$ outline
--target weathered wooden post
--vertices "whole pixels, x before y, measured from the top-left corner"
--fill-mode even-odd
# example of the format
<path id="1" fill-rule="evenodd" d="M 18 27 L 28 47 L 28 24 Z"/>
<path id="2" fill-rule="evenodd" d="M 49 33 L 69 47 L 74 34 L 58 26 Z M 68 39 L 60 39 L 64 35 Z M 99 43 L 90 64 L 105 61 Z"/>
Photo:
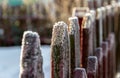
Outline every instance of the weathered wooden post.
<path id="1" fill-rule="evenodd" d="M 115 50 L 116 54 L 117 57 L 115 58 L 119 58 L 119 53 L 120 49 L 119 45 L 120 47 L 120 31 L 119 33 L 120 25 L 119 27 L 120 23 L 119 20 L 120 22 L 120 3 L 116 3 L 116 1 L 112 1 L 111 3 L 112 7 L 112 12 L 113 16 L 114 20 L 113 18 L 114 24 L 114 26 L 113 30 L 114 28 L 115 39 L 116 51 Z M 117 61 L 116 59 L 117 63 L 118 64 L 115 64 L 119 66 L 120 64 L 119 65 L 119 60 Z"/>
<path id="2" fill-rule="evenodd" d="M 74 78 L 87 78 L 86 70 L 83 68 L 76 68 L 74 72 Z"/>
<path id="3" fill-rule="evenodd" d="M 74 35 L 75 39 L 74 37 L 75 41 L 75 47 L 74 45 L 75 49 L 75 67 L 80 67 L 80 57 L 81 59 L 80 50 L 80 27 L 78 22 L 78 18 L 76 17 L 70 17 L 69 19 L 70 23 L 69 27 L 71 32 L 71 35 L 73 30 L 75 37 Z"/>
<path id="4" fill-rule="evenodd" d="M 30 31 L 28 31 L 24 32 L 24 33 L 22 41 L 22 48 L 21 53 L 20 68 L 20 78 L 44 78 L 43 67 L 42 69 L 43 63 L 43 59 L 41 53 L 40 46 L 40 42 L 38 33 Z"/>
<path id="5" fill-rule="evenodd" d="M 82 50 L 81 48 L 82 59 L 82 63 L 81 63 L 83 68 L 85 68 L 86 70 L 87 66 L 87 60 L 89 59 L 87 59 L 90 54 L 92 54 L 92 47 L 93 47 L 91 43 L 92 43 L 91 40 L 92 33 L 91 28 L 91 19 L 90 19 L 88 14 L 87 13 L 83 19 L 82 26 L 81 24 L 83 32 L 81 33 L 83 33 L 81 37 L 82 39 L 81 40 L 82 46 L 81 44 Z"/>
<path id="6" fill-rule="evenodd" d="M 69 77 L 72 78 L 74 77 L 73 73 L 75 68 L 78 67 L 80 67 L 80 46 L 79 42 L 80 44 L 80 39 L 79 34 L 80 36 L 79 29 L 78 18 L 76 17 L 70 17 L 69 19 L 70 25 L 68 27 L 68 31 L 70 42 L 70 53 L 69 55 L 70 57 L 69 67 L 70 66 L 69 70 L 70 68 L 69 73 Z"/>
<path id="7" fill-rule="evenodd" d="M 93 46 L 93 52 L 95 51 L 96 45 L 96 27 L 95 29 L 96 25 L 96 21 L 95 23 L 96 18 L 96 14 L 95 10 L 90 10 L 91 15 L 92 17 L 91 16 L 92 20 L 92 25 L 91 23 L 92 27 L 92 38 L 93 44 L 92 42 Z M 93 54 L 94 54 L 95 53 L 93 53 Z"/>
<path id="8" fill-rule="evenodd" d="M 111 78 L 115 78 L 116 70 L 116 54 L 115 47 L 116 49 L 115 44 L 115 37 L 114 33 L 110 33 L 112 34 L 109 34 L 108 39 L 109 46 L 108 51 L 108 74 L 109 76 L 107 77 Z"/>
<path id="9" fill-rule="evenodd" d="M 52 37 L 51 50 L 51 78 L 69 78 L 69 41 L 67 27 L 68 27 L 67 24 L 66 24 L 63 22 L 57 22 L 59 23 L 55 23 L 55 25 L 53 27 Z"/>
<path id="10" fill-rule="evenodd" d="M 116 41 L 116 62 L 117 66 L 117 71 L 120 71 L 118 69 L 120 69 L 120 60 L 119 62 L 120 58 L 119 56 L 120 54 L 119 50 L 120 52 L 120 31 L 118 31 L 117 32 Z M 118 9 L 119 13 L 118 20 L 119 21 L 120 21 L 120 1 L 118 4 Z M 117 24 L 120 25 L 120 23 L 120 22 L 117 22 L 119 23 Z M 120 26 L 119 26 L 118 29 L 119 30 L 120 28 Z"/>
<path id="11" fill-rule="evenodd" d="M 78 17 L 79 27 L 80 25 L 80 32 L 79 30 L 80 34 L 80 50 L 81 54 L 80 52 L 81 56 L 81 68 L 82 66 L 82 49 L 83 41 L 82 43 L 83 38 L 82 40 L 83 32 L 82 24 L 83 20 L 83 19 L 86 13 L 90 11 L 89 10 L 88 7 L 84 7 L 80 8 L 79 7 L 75 7 L 73 10 L 73 15 L 71 16 L 75 16 Z"/>
<path id="12" fill-rule="evenodd" d="M 93 44 L 94 40 L 93 42 L 94 38 L 93 40 L 94 36 L 94 25 L 95 19 L 95 15 L 92 15 L 96 13 L 91 14 L 93 13 L 86 13 L 85 17 L 87 18 L 88 22 L 87 22 L 89 26 L 87 27 L 91 27 L 89 29 L 89 46 L 88 44 L 89 48 L 89 55 L 93 55 L 94 49 L 94 42 Z"/>
<path id="13" fill-rule="evenodd" d="M 96 46 L 99 47 L 103 40 L 103 35 L 102 37 L 103 32 L 102 27 L 102 12 L 101 8 L 99 8 L 97 9 L 96 20 Z"/>
<path id="14" fill-rule="evenodd" d="M 102 42 L 101 45 L 102 50 L 103 48 L 103 78 L 108 78 L 108 42 Z"/>
<path id="15" fill-rule="evenodd" d="M 98 78 L 103 78 L 103 52 L 101 47 L 97 48 L 96 47 L 95 54 L 95 55 L 98 59 Z"/>
<path id="16" fill-rule="evenodd" d="M 87 74 L 88 78 L 98 78 L 97 74 L 98 76 L 98 60 L 96 56 L 90 56 L 88 57 L 87 70 Z"/>

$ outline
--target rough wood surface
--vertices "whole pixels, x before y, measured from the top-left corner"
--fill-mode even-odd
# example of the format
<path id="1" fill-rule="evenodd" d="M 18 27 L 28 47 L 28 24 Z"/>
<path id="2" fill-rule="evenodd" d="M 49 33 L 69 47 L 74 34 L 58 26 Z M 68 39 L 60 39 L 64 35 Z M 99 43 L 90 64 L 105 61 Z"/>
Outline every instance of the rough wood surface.
<path id="1" fill-rule="evenodd" d="M 80 30 L 78 22 L 78 18 L 76 17 L 70 17 L 69 19 L 70 25 L 68 26 L 68 30 L 70 42 L 70 53 L 69 55 L 70 57 L 69 67 L 70 66 L 69 70 L 70 68 L 69 73 L 69 77 L 71 78 L 75 77 L 73 75 L 74 70 L 76 67 L 80 67 L 80 36 L 79 38 L 80 35 L 79 30 Z"/>
<path id="2" fill-rule="evenodd" d="M 88 78 L 98 78 L 98 60 L 96 56 L 90 56 L 88 57 L 87 70 L 87 74 Z"/>
<path id="3" fill-rule="evenodd" d="M 39 35 L 35 32 L 29 31 L 28 31 L 24 32 L 24 33 L 22 41 L 22 48 L 21 53 L 20 68 L 20 78 L 44 78 L 43 67 L 42 69 L 43 63 L 43 59 L 41 54 L 40 45 Z"/>
<path id="4" fill-rule="evenodd" d="M 60 22 L 56 23 L 53 27 L 52 37 L 51 50 L 51 78 L 69 78 L 69 41 L 67 28 L 67 24 L 66 24 L 63 22 Z"/>
<path id="5" fill-rule="evenodd" d="M 80 50 L 80 27 L 78 22 L 78 18 L 76 17 L 71 17 L 69 18 L 70 24 L 70 29 L 72 26 L 74 33 L 75 37 L 74 35 L 75 39 L 75 67 L 80 67 L 80 57 L 81 59 Z"/>
<path id="6" fill-rule="evenodd" d="M 83 68 L 75 68 L 74 74 L 74 78 L 87 78 L 86 70 Z"/>

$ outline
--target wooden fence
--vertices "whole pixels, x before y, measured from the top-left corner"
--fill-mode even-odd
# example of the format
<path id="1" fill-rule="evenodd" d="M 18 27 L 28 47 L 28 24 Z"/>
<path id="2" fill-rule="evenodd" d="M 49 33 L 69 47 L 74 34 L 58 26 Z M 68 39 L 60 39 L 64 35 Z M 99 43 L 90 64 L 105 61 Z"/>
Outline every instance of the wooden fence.
<path id="1" fill-rule="evenodd" d="M 119 50 L 120 52 L 119 47 L 120 43 L 119 38 L 120 30 L 119 32 L 120 11 L 120 3 L 118 2 L 112 2 L 111 4 L 102 6 L 98 5 L 93 6 L 83 7 L 78 7 L 74 8 L 73 12 L 72 17 L 69 18 L 69 25 L 62 21 L 57 23 L 53 26 L 53 29 L 51 43 L 51 78 L 115 78 L 117 71 L 116 59 L 120 55 Z M 36 55 L 37 52 L 41 50 L 37 49 L 33 49 L 38 47 L 31 47 L 29 46 L 33 44 L 27 44 L 27 42 L 31 43 L 31 41 L 34 42 L 36 41 L 36 36 L 31 34 L 27 38 L 32 35 L 32 39 L 28 39 L 23 45 L 22 54 L 23 58 L 22 56 L 21 68 L 25 71 L 21 71 L 20 78 L 43 78 L 42 66 L 42 60 L 39 60 L 37 61 L 38 58 L 34 58 L 35 54 L 37 57 L 39 54 Z M 25 60 L 25 56 L 27 58 L 26 54 L 24 56 L 24 53 L 29 53 L 27 54 L 31 53 L 31 58 L 28 57 L 30 59 L 34 59 L 33 61 Z M 38 62 L 39 61 L 40 63 L 41 68 L 40 72 L 35 72 L 35 70 L 37 71 L 40 69 L 36 69 Z M 32 70 L 26 71 L 24 70 L 30 66 L 30 63 L 33 68 Z M 25 49 L 28 47 L 33 48 L 32 52 L 28 50 Z M 40 74 L 42 76 L 37 76 L 36 74 Z M 38 43 L 34 43 L 34 45 L 38 45 Z M 35 64 L 31 62 L 36 62 L 36 64 Z M 28 74 L 24 74 L 24 72 L 26 73 Z M 25 77 L 22 75 L 26 75 Z M 32 65 L 36 65 L 36 66 L 34 66 Z M 34 75 L 34 76 L 30 76 L 32 75 Z M 33 74 L 30 73 L 32 72 Z"/>

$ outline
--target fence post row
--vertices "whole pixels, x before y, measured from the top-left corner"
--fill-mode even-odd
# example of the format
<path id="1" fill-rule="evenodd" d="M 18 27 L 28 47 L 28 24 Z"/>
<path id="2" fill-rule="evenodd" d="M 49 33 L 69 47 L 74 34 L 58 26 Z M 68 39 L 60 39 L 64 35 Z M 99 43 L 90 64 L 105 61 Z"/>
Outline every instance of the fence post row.
<path id="1" fill-rule="evenodd" d="M 60 22 L 55 23 L 53 27 L 51 43 L 51 78 L 102 78 L 114 78 L 116 73 L 116 55 L 117 57 L 117 61 L 118 61 L 120 48 L 119 49 L 120 43 L 119 37 L 120 35 L 120 30 L 119 32 L 120 26 L 119 28 L 120 22 L 119 24 L 120 18 L 120 3 L 116 3 L 115 1 L 107 0 L 99 0 L 101 1 L 95 0 L 84 0 L 86 1 L 81 1 L 82 7 L 77 7 L 73 9 L 72 17 L 68 18 L 69 24 L 70 25 L 68 25 L 62 21 Z M 44 78 L 44 74 L 42 68 L 41 70 L 43 61 L 41 54 L 41 50 L 39 49 L 40 45 L 39 37 L 37 33 L 28 31 L 24 33 L 23 38 L 22 44 L 21 59 L 21 65 L 20 78 Z M 37 72 L 37 73 L 34 72 L 38 71 Z"/>

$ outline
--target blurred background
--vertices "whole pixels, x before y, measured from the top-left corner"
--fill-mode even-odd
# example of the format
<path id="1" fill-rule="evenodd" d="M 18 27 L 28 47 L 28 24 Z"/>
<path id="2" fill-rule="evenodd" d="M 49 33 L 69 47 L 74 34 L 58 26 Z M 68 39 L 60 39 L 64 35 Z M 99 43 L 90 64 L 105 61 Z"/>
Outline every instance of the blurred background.
<path id="1" fill-rule="evenodd" d="M 42 44 L 48 44 L 50 43 L 51 31 L 53 19 L 52 13 L 52 9 L 49 9 L 51 5 L 51 0 L 0 0 L 0 46 L 7 46 L 20 45 L 21 43 L 22 36 L 24 31 L 27 30 L 31 30 L 35 31 L 39 33 L 41 37 L 41 40 Z"/>

